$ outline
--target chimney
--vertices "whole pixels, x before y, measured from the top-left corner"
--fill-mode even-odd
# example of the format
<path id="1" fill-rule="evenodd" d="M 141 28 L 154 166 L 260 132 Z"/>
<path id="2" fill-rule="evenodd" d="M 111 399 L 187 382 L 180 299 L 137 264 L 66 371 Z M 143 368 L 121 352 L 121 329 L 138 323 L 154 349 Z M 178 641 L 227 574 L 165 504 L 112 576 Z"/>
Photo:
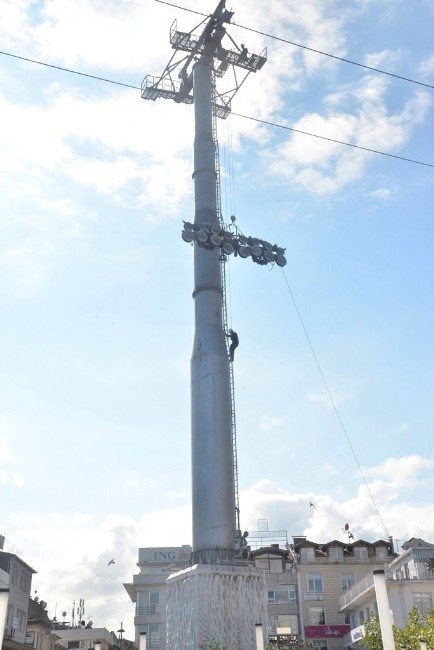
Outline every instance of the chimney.
<path id="1" fill-rule="evenodd" d="M 0 535 L 0 550 L 3 550 L 4 546 L 4 543 L 5 539 L 4 535 Z"/>

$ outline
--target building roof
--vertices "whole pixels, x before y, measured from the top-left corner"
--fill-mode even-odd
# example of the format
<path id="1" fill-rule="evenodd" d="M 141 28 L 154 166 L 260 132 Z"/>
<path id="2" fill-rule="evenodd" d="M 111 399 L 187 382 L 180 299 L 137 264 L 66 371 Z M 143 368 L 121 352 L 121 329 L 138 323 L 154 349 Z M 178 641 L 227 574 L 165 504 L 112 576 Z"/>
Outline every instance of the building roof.
<path id="1" fill-rule="evenodd" d="M 5 571 L 9 573 L 9 569 L 10 563 L 11 558 L 15 558 L 23 565 L 28 568 L 30 572 L 34 574 L 38 572 L 31 567 L 18 556 L 15 554 L 7 552 L 0 550 L 0 568 L 4 569 Z"/>

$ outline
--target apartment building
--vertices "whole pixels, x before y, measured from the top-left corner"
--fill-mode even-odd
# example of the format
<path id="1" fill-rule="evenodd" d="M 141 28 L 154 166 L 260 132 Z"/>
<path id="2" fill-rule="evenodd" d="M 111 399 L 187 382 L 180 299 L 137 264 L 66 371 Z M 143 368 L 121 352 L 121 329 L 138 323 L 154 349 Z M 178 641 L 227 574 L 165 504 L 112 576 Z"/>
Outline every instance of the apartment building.
<path id="1" fill-rule="evenodd" d="M 379 540 L 373 543 L 362 540 L 346 543 L 336 540 L 319 544 L 311 541 L 304 537 L 293 537 L 294 542 L 291 546 L 297 566 L 297 573 L 300 627 L 304 638 L 311 642 L 314 650 L 336 650 L 344 648 L 344 638 L 351 630 L 350 617 L 347 611 L 340 611 L 339 598 L 357 582 L 375 570 L 384 568 L 395 556 L 391 541 Z"/>
<path id="2" fill-rule="evenodd" d="M 408 622 L 408 616 L 411 610 L 415 605 L 423 613 L 429 613 L 434 605 L 434 571 L 429 560 L 434 558 L 434 545 L 417 538 L 413 538 L 403 545 L 404 552 L 389 563 L 385 570 L 385 578 L 389 607 L 392 618 L 392 623 L 399 627 L 405 627 Z M 349 618 L 351 627 L 349 634 L 344 639 L 345 648 L 360 647 L 363 641 L 364 631 L 364 622 L 372 615 L 378 615 L 377 601 L 373 575 L 371 571 L 364 579 L 359 581 L 342 595 L 339 599 L 340 612 Z"/>
<path id="3" fill-rule="evenodd" d="M 191 546 L 186 545 L 179 547 L 161 547 L 139 548 L 137 565 L 140 573 L 133 575 L 133 582 L 123 584 L 131 599 L 136 605 L 134 621 L 135 627 L 135 642 L 139 644 L 139 636 L 141 632 L 147 632 L 147 650 L 165 650 L 166 646 L 166 582 L 168 575 L 188 567 L 190 560 Z"/>
<path id="4" fill-rule="evenodd" d="M 0 568 L 3 576 L 8 576 L 8 579 L 2 578 L 2 582 L 8 582 L 9 594 L 4 637 L 3 642 L 3 648 L 13 647 L 17 648 L 17 644 L 24 644 L 26 639 L 27 619 L 31 587 L 32 575 L 37 572 L 15 554 L 0 550 Z"/>
<path id="5" fill-rule="evenodd" d="M 60 637 L 52 628 L 52 622 L 49 617 L 46 609 L 47 603 L 37 597 L 30 599 L 28 612 L 26 636 L 26 645 L 29 650 L 32 648 L 35 650 L 61 650 L 58 644 Z"/>
<path id="6" fill-rule="evenodd" d="M 97 628 L 82 625 L 77 627 L 68 627 L 56 626 L 55 634 L 58 636 L 57 644 L 62 647 L 68 650 L 94 650 L 96 640 L 101 644 L 101 650 L 119 650 L 121 646 L 120 641 L 116 635 L 103 627 Z"/>
<path id="7" fill-rule="evenodd" d="M 266 590 L 264 597 L 267 603 L 268 621 L 268 635 L 275 637 L 284 635 L 294 642 L 301 637 L 311 642 L 314 650 L 336 650 L 344 648 L 344 637 L 351 631 L 351 622 L 349 613 L 340 611 L 339 597 L 346 592 L 357 582 L 377 569 L 382 569 L 395 558 L 391 541 L 379 540 L 373 543 L 362 540 L 346 543 L 336 540 L 320 544 L 313 542 L 302 536 L 294 537 L 294 544 L 288 544 L 286 531 L 270 531 L 261 519 L 261 525 L 247 538 L 251 547 L 249 556 L 252 564 L 264 571 Z M 134 575 L 132 582 L 123 584 L 135 606 L 135 639 L 138 644 L 140 632 L 147 632 L 148 650 L 166 650 L 166 579 L 172 573 L 189 566 L 191 548 L 187 546 L 180 547 L 140 548 L 138 561 L 139 573 Z"/>

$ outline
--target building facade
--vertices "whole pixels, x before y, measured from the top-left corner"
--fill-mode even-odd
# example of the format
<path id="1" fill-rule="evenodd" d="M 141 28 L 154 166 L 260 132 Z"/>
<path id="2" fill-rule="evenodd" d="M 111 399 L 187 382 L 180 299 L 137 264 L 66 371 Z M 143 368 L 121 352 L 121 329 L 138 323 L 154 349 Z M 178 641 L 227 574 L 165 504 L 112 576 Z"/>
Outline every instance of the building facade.
<path id="1" fill-rule="evenodd" d="M 87 650 L 94 649 L 96 640 L 101 643 L 101 650 L 120 650 L 121 646 L 121 642 L 115 634 L 103 627 L 95 628 L 85 625 L 77 627 L 68 627 L 56 626 L 55 633 L 58 637 L 58 645 L 69 650 Z"/>
<path id="2" fill-rule="evenodd" d="M 147 632 L 147 650 L 165 650 L 166 646 L 166 581 L 168 576 L 189 566 L 191 547 L 186 545 L 179 547 L 156 547 L 139 549 L 137 566 L 139 567 L 139 573 L 133 576 L 133 582 L 123 584 L 131 599 L 136 605 L 134 621 L 135 627 L 135 641 L 138 646 L 140 632 Z"/>
<path id="3" fill-rule="evenodd" d="M 385 570 L 385 578 L 389 608 L 391 612 L 392 623 L 399 627 L 405 627 L 408 622 L 408 616 L 414 605 L 423 613 L 429 613 L 434 607 L 434 571 L 429 560 L 434 558 L 434 545 L 417 538 L 413 538 L 403 545 L 404 552 L 390 562 Z M 340 611 L 349 618 L 351 627 L 349 634 L 344 639 L 346 648 L 359 647 L 363 644 L 364 628 L 365 621 L 372 615 L 378 615 L 378 609 L 373 576 L 371 572 L 340 597 L 339 601 Z"/>
<path id="4" fill-rule="evenodd" d="M 27 620 L 31 587 L 32 576 L 36 572 L 27 564 L 21 559 L 17 555 L 0 550 L 0 569 L 2 572 L 4 582 L 8 581 L 9 595 L 3 646 L 7 648 L 16 644 L 24 644 L 26 639 Z M 7 573 L 8 578 L 5 577 Z"/>
<path id="5" fill-rule="evenodd" d="M 351 631 L 351 614 L 340 609 L 339 598 L 375 569 L 383 569 L 396 557 L 391 541 L 379 540 L 373 543 L 362 540 L 346 543 L 336 540 L 320 544 L 310 541 L 305 537 L 294 537 L 294 543 L 290 545 L 287 541 L 286 531 L 278 531 L 283 541 L 271 544 L 275 531 L 260 531 L 261 539 L 269 539 L 270 545 L 252 550 L 249 556 L 252 564 L 264 571 L 268 620 L 267 633 L 272 637 L 287 635 L 293 642 L 300 638 L 311 642 L 314 650 L 336 650 L 344 648 L 344 637 Z M 147 642 L 149 650 L 166 650 L 166 580 L 170 574 L 189 566 L 191 549 L 188 545 L 183 547 L 140 548 L 138 561 L 139 573 L 133 576 L 133 582 L 123 584 L 132 601 L 136 604 L 135 617 L 135 639 L 138 644 L 140 632 L 147 632 Z"/>
<path id="6" fill-rule="evenodd" d="M 336 540 L 320 544 L 310 541 L 305 537 L 293 537 L 295 543 L 291 546 L 297 566 L 297 577 L 299 600 L 299 616 L 302 635 L 306 640 L 311 642 L 314 650 L 336 650 L 344 648 L 344 637 L 351 631 L 351 624 L 348 612 L 342 611 L 339 604 L 339 597 L 348 591 L 353 585 L 376 569 L 383 569 L 395 556 L 391 541 L 380 540 L 373 543 L 362 540 L 346 543 Z"/>

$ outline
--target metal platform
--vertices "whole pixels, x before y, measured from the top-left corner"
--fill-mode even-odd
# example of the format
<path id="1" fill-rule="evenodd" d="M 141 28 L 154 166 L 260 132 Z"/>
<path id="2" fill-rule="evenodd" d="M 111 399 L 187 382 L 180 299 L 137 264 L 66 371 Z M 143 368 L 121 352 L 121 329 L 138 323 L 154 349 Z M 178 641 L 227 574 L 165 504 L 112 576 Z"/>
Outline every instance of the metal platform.
<path id="1" fill-rule="evenodd" d="M 267 60 L 267 50 L 265 47 L 260 55 L 250 54 L 246 50 L 242 51 L 229 50 L 219 46 L 214 53 L 215 58 L 220 61 L 220 65 L 215 69 L 215 74 L 220 77 L 226 72 L 230 65 L 234 65 L 250 72 L 255 72 L 261 69 Z M 183 32 L 177 30 L 177 21 L 175 20 L 172 24 L 170 31 L 170 42 L 173 49 L 188 52 L 194 52 L 198 55 L 202 54 L 206 46 L 206 40 L 191 33 Z"/>
<path id="2" fill-rule="evenodd" d="M 159 77 L 151 75 L 147 75 L 142 82 L 141 87 L 141 98 L 154 101 L 160 97 L 173 100 L 178 103 L 193 104 L 194 100 L 193 95 L 185 95 L 180 93 L 180 82 L 175 81 L 170 77 Z M 227 118 L 231 111 L 231 98 L 224 95 L 216 94 L 217 101 L 213 102 L 213 112 L 215 116 L 223 119 Z"/>

